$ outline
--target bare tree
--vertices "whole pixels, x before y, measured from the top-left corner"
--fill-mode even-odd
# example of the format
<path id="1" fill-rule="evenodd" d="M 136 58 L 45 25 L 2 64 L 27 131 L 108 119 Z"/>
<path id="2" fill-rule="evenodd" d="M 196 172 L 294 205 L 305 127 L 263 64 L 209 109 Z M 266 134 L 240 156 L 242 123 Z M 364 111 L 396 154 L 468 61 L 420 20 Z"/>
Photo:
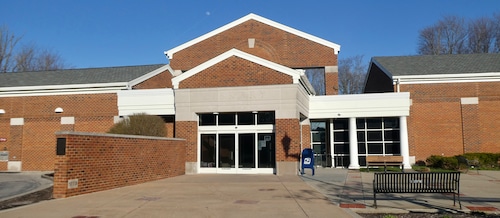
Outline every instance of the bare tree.
<path id="1" fill-rule="evenodd" d="M 468 53 L 466 45 L 467 35 L 467 31 L 465 25 L 464 19 L 456 16 L 446 16 L 436 24 L 430 27 L 425 28 L 421 30 L 419 35 L 418 50 L 419 54 L 427 55 L 448 54 L 457 54 Z"/>
<path id="2" fill-rule="evenodd" d="M 326 91 L 325 88 L 325 69 L 323 68 L 310 68 L 305 70 L 305 73 L 309 81 L 315 90 L 317 96 L 318 95 L 325 95 Z"/>
<path id="3" fill-rule="evenodd" d="M 367 65 L 363 63 L 363 55 L 359 55 L 347 58 L 339 60 L 339 94 L 360 94 L 363 90 L 367 69 Z"/>
<path id="4" fill-rule="evenodd" d="M 4 26 L 1 26 L 0 29 L 0 73 L 4 72 L 8 72 L 11 71 L 12 67 L 12 61 L 14 54 L 14 50 L 17 44 L 21 39 L 21 37 L 18 37 L 10 33 L 9 32 L 8 28 Z"/>
<path id="5" fill-rule="evenodd" d="M 0 27 L 0 73 L 13 72 L 33 71 L 54 70 L 68 68 L 68 66 L 58 54 L 45 49 L 40 49 L 33 43 L 25 45 L 18 49 L 17 45 L 21 38 L 10 33 L 6 27 Z"/>
<path id="6" fill-rule="evenodd" d="M 476 20 L 471 21 L 469 24 L 468 31 L 469 35 L 468 40 L 468 46 L 471 53 L 490 53 L 494 52 L 495 34 L 495 28 L 493 20 L 485 17 L 483 17 Z"/>
<path id="7" fill-rule="evenodd" d="M 492 20 L 495 31 L 494 29 L 494 36 L 495 40 L 494 45 L 494 53 L 500 53 L 500 13 L 496 14 L 495 14 Z"/>

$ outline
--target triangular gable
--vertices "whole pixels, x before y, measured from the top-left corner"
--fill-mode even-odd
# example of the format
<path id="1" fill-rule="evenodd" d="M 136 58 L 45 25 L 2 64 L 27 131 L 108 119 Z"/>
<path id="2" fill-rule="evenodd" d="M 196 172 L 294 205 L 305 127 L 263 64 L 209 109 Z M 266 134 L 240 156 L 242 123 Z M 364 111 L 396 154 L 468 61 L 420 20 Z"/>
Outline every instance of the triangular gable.
<path id="1" fill-rule="evenodd" d="M 271 26 L 301 37 L 315 42 L 328 47 L 333 48 L 336 55 L 340 50 L 340 45 L 331 42 L 315 36 L 309 34 L 295 29 L 276 22 L 257 15 L 252 13 L 251 13 L 241 18 L 223 26 L 210 32 L 181 45 L 169 50 L 164 52 L 168 59 L 172 59 L 175 53 L 209 38 L 234 27 L 245 22 L 250 20 L 254 20 Z"/>
<path id="2" fill-rule="evenodd" d="M 303 71 L 297 70 L 283 66 L 267 60 L 244 52 L 236 49 L 232 49 L 228 51 L 199 65 L 196 67 L 172 79 L 172 84 L 174 89 L 178 89 L 179 83 L 188 78 L 222 61 L 234 56 L 247 60 L 252 62 L 269 68 L 288 75 L 292 77 L 294 84 L 298 84 L 301 77 L 304 73 Z"/>

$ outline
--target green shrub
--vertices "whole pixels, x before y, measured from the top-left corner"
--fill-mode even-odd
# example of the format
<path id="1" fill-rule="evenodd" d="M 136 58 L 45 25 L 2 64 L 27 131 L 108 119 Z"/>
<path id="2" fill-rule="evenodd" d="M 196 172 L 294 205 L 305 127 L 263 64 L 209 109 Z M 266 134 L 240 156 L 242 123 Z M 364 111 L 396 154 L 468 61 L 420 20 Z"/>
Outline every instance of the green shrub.
<path id="1" fill-rule="evenodd" d="M 500 157 L 500 153 L 467 153 L 463 155 L 469 162 L 471 164 L 481 168 L 482 169 L 491 169 L 498 168 L 498 161 Z"/>
<path id="2" fill-rule="evenodd" d="M 458 169 L 458 161 L 456 157 L 448 157 L 433 155 L 426 159 L 427 165 L 428 166 L 432 168 L 438 168 L 448 170 L 454 170 Z"/>
<path id="3" fill-rule="evenodd" d="M 117 134 L 140 135 L 151 136 L 166 137 L 166 130 L 164 122 L 162 118 L 158 116 L 143 114 L 145 113 L 139 114 L 134 114 L 130 116 L 115 124 L 107 133 Z"/>

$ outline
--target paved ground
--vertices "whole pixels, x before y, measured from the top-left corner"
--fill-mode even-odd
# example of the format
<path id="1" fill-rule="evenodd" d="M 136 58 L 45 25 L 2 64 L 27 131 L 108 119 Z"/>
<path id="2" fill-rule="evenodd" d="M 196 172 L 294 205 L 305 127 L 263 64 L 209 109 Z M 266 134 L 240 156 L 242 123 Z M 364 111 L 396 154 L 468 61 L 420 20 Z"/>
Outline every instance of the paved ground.
<path id="1" fill-rule="evenodd" d="M 41 177 L 49 172 L 0 172 L 0 202 L 9 199 L 32 193 L 52 186 L 52 180 Z"/>
<path id="2" fill-rule="evenodd" d="M 435 212 L 444 211 L 461 214 L 476 211 L 500 215 L 500 171 L 471 171 L 461 176 L 462 209 L 453 205 L 452 196 L 439 194 L 391 194 L 377 195 L 378 209 L 373 208 L 373 200 L 372 185 L 373 173 L 360 172 L 356 170 L 317 168 L 315 176 L 311 176 L 308 170 L 304 176 L 243 175 L 187 175 L 106 191 L 62 199 L 49 200 L 26 206 L 0 211 L 0 217 L 168 217 L 361 217 L 357 214 L 382 213 Z M 0 174 L 0 179 L 6 174 Z"/>

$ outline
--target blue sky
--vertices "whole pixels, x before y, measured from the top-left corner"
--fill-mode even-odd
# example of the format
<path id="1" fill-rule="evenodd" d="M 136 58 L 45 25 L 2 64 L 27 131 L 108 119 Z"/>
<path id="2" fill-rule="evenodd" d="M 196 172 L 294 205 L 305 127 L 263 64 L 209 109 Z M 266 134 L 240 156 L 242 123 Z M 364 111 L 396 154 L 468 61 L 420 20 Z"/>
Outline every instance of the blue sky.
<path id="1" fill-rule="evenodd" d="M 496 0 L 348 0 L 341 1 L 333 0 L 288 0 L 284 1 L 272 0 L 145 0 L 141 1 L 131 0 L 110 1 L 98 0 L 0 0 L 0 24 L 8 27 L 10 32 L 23 37 L 22 43 L 36 43 L 38 47 L 46 48 L 58 53 L 69 64 L 77 68 L 138 65 L 149 64 L 168 63 L 163 52 L 220 27 L 250 13 L 254 13 L 277 22 L 341 45 L 340 59 L 363 54 L 367 63 L 372 56 L 396 56 L 416 54 L 417 40 L 419 30 L 434 24 L 445 15 L 461 16 L 467 19 L 476 19 L 483 16 L 490 17 L 495 13 L 500 13 L 500 1 Z"/>

